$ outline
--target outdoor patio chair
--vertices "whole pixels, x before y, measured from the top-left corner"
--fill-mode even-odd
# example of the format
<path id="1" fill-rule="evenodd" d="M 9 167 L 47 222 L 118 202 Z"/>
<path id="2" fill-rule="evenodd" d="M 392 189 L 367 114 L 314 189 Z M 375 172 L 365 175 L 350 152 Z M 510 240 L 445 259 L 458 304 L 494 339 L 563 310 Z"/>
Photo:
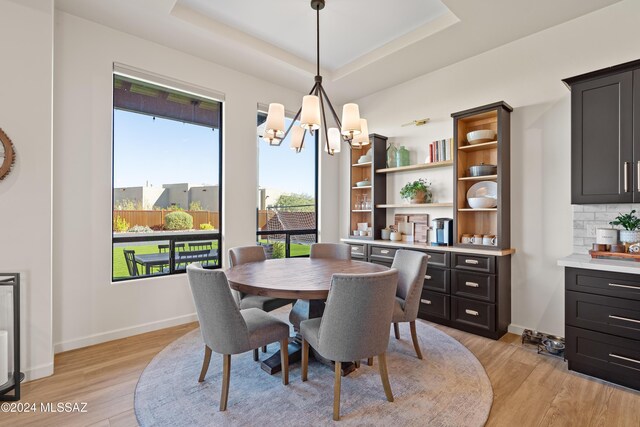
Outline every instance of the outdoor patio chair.
<path id="1" fill-rule="evenodd" d="M 124 249 L 123 251 L 128 271 L 130 276 L 132 277 L 139 276 L 139 272 L 137 267 L 137 263 L 135 260 L 135 252 L 134 250 L 130 250 Z"/>

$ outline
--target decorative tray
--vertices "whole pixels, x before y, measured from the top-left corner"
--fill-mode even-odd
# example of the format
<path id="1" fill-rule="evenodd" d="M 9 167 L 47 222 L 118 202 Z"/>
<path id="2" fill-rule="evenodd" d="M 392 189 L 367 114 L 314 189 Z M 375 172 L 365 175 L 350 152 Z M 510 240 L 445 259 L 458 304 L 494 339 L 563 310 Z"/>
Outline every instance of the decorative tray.
<path id="1" fill-rule="evenodd" d="M 593 259 L 610 259 L 627 260 L 639 262 L 640 260 L 640 253 L 630 253 L 616 252 L 600 251 L 596 251 L 590 250 L 589 253 Z"/>

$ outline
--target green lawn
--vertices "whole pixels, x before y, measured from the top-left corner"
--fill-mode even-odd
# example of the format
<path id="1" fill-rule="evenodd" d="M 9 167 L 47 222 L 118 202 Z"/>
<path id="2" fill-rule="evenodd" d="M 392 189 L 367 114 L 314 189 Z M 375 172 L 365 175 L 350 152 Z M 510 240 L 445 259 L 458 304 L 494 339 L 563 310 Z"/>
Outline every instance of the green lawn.
<path id="1" fill-rule="evenodd" d="M 130 277 L 126 264 L 123 252 L 124 249 L 135 250 L 135 254 L 149 254 L 158 252 L 158 244 L 167 244 L 163 241 L 158 242 L 158 243 L 150 245 L 140 245 L 120 247 L 113 247 L 113 278 L 116 279 L 126 278 Z M 290 247 L 291 256 L 308 256 L 310 252 L 310 245 L 300 244 L 291 244 Z M 213 241 L 213 247 L 217 249 L 217 241 Z M 144 274 L 140 265 L 138 267 L 141 274 Z M 267 243 L 267 241 L 261 241 L 261 243 Z"/>

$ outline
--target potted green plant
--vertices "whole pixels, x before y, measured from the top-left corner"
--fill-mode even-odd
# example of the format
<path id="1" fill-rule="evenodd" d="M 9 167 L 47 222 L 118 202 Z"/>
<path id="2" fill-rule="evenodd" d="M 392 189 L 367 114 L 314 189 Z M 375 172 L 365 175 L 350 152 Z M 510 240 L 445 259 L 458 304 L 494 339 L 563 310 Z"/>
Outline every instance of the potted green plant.
<path id="1" fill-rule="evenodd" d="M 403 199 L 407 200 L 411 203 L 431 203 L 433 195 L 431 189 L 431 183 L 422 178 L 415 181 L 407 183 L 400 191 L 400 194 Z"/>
<path id="2" fill-rule="evenodd" d="M 640 242 L 640 231 L 637 230 L 640 228 L 640 219 L 635 214 L 637 210 L 633 210 L 628 214 L 620 214 L 612 221 L 608 224 L 615 226 L 622 226 L 624 230 L 620 230 L 620 241 L 624 243 L 633 243 Z"/>

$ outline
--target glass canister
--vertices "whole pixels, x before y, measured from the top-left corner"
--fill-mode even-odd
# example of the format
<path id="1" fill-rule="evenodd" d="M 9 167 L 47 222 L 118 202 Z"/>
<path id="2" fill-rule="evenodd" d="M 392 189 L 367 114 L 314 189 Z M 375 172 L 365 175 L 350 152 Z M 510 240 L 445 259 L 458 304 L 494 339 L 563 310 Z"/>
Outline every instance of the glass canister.
<path id="1" fill-rule="evenodd" d="M 387 149 L 387 167 L 390 168 L 397 167 L 397 162 L 396 157 L 397 149 L 393 143 L 389 143 L 389 147 Z"/>
<path id="2" fill-rule="evenodd" d="M 404 146 L 400 146 L 400 147 L 396 154 L 396 161 L 397 167 L 408 166 L 409 166 L 410 159 L 410 155 L 409 150 L 407 150 Z"/>

